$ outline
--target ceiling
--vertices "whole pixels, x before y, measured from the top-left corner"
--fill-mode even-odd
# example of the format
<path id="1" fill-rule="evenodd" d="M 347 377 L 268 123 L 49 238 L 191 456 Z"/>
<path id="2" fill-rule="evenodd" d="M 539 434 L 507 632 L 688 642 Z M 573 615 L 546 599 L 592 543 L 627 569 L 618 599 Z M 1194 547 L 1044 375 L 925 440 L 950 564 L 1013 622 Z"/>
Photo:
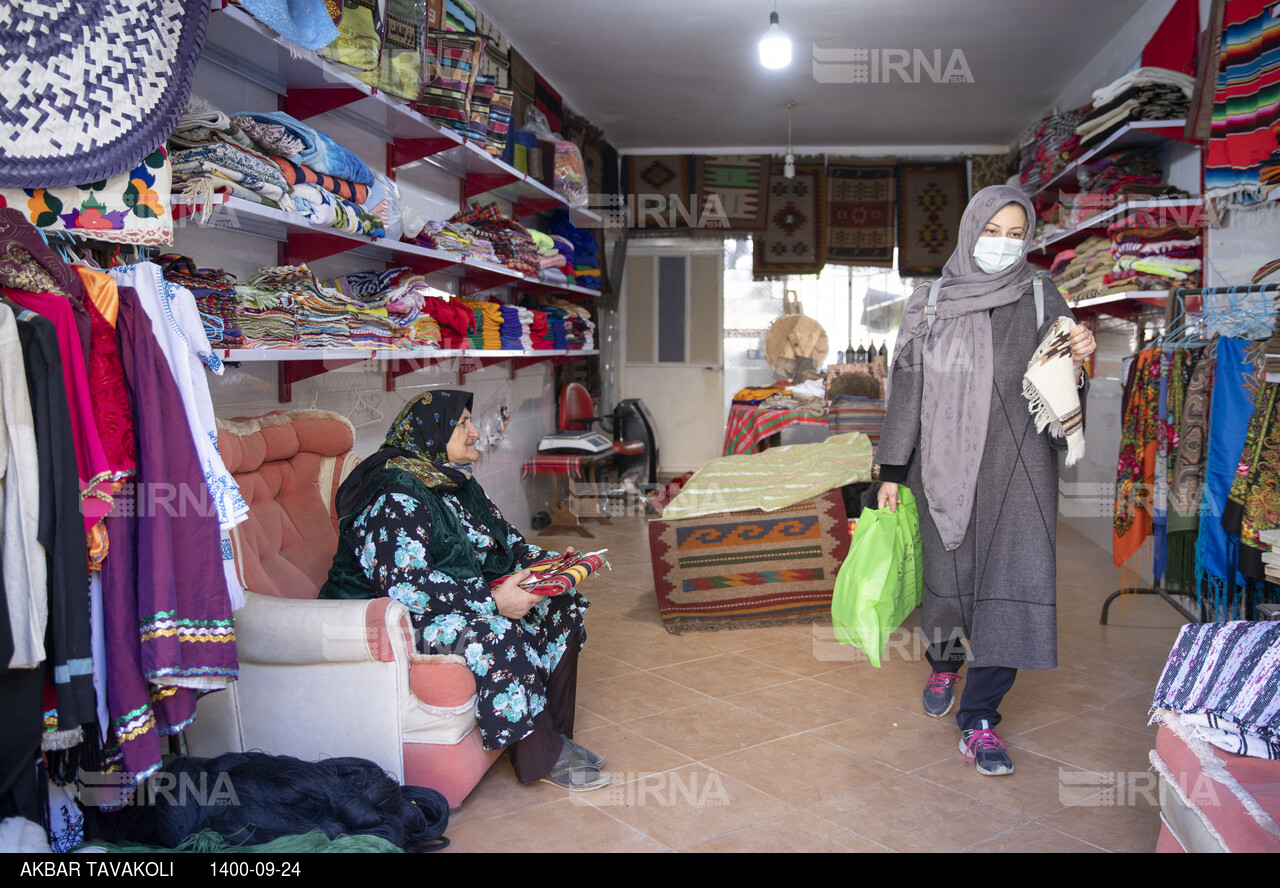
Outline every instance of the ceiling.
<path id="1" fill-rule="evenodd" d="M 793 42 L 790 68 L 772 71 L 759 65 L 756 46 L 768 24 L 772 0 L 483 0 L 482 11 L 579 114 L 598 126 L 618 149 L 693 151 L 756 149 L 780 153 L 787 139 L 787 103 L 794 100 L 793 138 L 797 153 L 910 148 L 993 150 L 1010 145 L 1034 118 L 1040 116 L 1143 4 L 1144 0 L 811 0 L 778 0 L 780 23 Z M 916 70 L 916 55 L 898 71 L 884 67 L 902 57 L 884 50 L 919 51 L 925 66 Z M 838 50 L 877 50 L 874 74 L 869 63 Z M 934 83 L 935 49 L 942 69 Z M 949 65 L 958 82 L 942 79 Z M 870 81 L 890 82 L 851 82 L 860 72 Z"/>

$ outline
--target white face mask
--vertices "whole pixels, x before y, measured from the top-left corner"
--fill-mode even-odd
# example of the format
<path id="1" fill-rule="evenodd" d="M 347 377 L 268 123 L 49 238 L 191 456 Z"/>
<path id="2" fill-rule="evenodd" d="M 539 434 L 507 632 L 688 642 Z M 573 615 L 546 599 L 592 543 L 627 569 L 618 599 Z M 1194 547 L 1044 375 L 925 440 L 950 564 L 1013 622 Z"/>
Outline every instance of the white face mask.
<path id="1" fill-rule="evenodd" d="M 1024 240 L 1005 237 L 984 237 L 978 237 L 973 253 L 974 260 L 983 271 L 989 274 L 997 273 L 1011 266 L 1022 254 L 1025 244 Z"/>

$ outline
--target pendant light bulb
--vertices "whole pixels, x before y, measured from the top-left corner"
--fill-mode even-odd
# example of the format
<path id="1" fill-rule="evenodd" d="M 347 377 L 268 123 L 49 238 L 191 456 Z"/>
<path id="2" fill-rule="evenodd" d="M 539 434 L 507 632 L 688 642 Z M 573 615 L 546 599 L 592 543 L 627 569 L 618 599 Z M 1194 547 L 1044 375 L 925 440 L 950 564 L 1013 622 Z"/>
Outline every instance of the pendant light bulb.
<path id="1" fill-rule="evenodd" d="M 780 27 L 778 14 L 775 9 L 770 15 L 770 24 L 764 36 L 759 43 L 759 55 L 762 66 L 772 69 L 786 68 L 791 62 L 791 40 Z"/>

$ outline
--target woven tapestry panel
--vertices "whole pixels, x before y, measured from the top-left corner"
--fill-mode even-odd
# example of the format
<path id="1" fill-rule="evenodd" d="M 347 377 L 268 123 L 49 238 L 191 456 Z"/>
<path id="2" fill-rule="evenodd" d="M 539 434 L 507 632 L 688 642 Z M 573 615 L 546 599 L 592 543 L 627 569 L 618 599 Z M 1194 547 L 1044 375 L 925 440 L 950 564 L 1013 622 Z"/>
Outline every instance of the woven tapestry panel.
<path id="1" fill-rule="evenodd" d="M 805 621 L 829 615 L 835 578 L 849 548 L 849 534 L 841 492 L 837 489 L 791 507 L 766 513 L 759 510 L 716 514 L 675 521 L 652 520 L 648 526 L 658 604 L 665 628 L 671 632 Z"/>
<path id="2" fill-rule="evenodd" d="M 935 276 L 940 274 L 945 263 L 957 245 L 960 220 L 966 203 L 966 165 L 960 164 L 900 165 L 897 170 L 899 230 L 898 234 L 899 272 L 901 276 Z"/>
<path id="3" fill-rule="evenodd" d="M 699 227 L 722 228 L 737 231 L 761 231 L 765 228 L 770 162 L 768 155 L 697 155 L 695 167 L 694 190 L 699 206 Z"/>
<path id="4" fill-rule="evenodd" d="M 693 213 L 690 202 L 690 159 L 683 155 L 629 155 L 625 157 L 626 168 L 625 175 L 629 198 L 629 224 L 633 230 L 658 230 L 688 229 Z"/>
<path id="5" fill-rule="evenodd" d="M 896 200 L 895 171 L 893 167 L 832 163 L 827 168 L 827 237 L 826 262 L 831 263 L 888 268 L 892 268 L 895 242 L 895 222 L 894 205 Z"/>
<path id="6" fill-rule="evenodd" d="M 753 274 L 758 279 L 771 276 L 817 274 L 821 272 L 826 255 L 825 170 L 820 166 L 797 166 L 794 178 L 788 179 L 783 176 L 783 165 L 774 163 L 771 167 L 765 231 L 754 238 Z"/>

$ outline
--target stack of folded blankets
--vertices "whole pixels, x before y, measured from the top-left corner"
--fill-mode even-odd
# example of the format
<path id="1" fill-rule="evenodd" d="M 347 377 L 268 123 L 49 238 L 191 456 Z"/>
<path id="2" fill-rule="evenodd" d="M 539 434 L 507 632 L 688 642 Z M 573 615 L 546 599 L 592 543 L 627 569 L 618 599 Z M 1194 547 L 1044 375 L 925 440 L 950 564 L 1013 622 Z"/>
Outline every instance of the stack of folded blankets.
<path id="1" fill-rule="evenodd" d="M 361 159 L 324 134 L 282 112 L 226 115 L 199 98 L 193 98 L 171 137 L 175 187 L 188 200 L 202 205 L 206 220 L 216 204 L 232 196 L 305 216 L 311 223 L 369 237 L 385 237 L 386 221 L 373 210 L 385 204 L 388 196 L 386 186 L 378 182 Z"/>
<path id="2" fill-rule="evenodd" d="M 466 258 L 497 265 L 501 264 L 492 244 L 483 232 L 468 224 L 450 221 L 433 221 L 428 222 L 414 239 L 414 243 L 432 249 L 456 254 Z"/>
<path id="3" fill-rule="evenodd" d="M 548 300 L 538 308 L 548 315 L 555 336 L 555 317 L 563 320 L 565 342 L 562 346 L 557 339 L 554 347 L 572 350 L 591 350 L 595 348 L 594 340 L 595 326 L 590 317 L 590 313 L 583 307 L 563 299 L 556 298 Z"/>
<path id="4" fill-rule="evenodd" d="M 500 308 L 503 320 L 501 326 L 501 348 L 510 349 L 531 350 L 537 348 L 552 348 L 546 340 L 547 329 L 544 316 L 539 338 L 535 338 L 535 318 L 539 313 L 524 307 L 503 304 Z"/>
<path id="5" fill-rule="evenodd" d="M 1139 212 L 1125 216 L 1106 230 L 1111 243 L 1112 268 L 1103 278 L 1102 295 L 1135 290 L 1160 290 L 1178 287 L 1192 288 L 1200 286 L 1200 229 L 1176 220 Z"/>
<path id="6" fill-rule="evenodd" d="M 1164 68 L 1140 67 L 1093 93 L 1093 110 L 1076 129 L 1083 149 L 1104 139 L 1116 130 L 1132 121 L 1147 120 L 1184 120 L 1189 113 L 1195 81 L 1191 76 Z"/>
<path id="7" fill-rule="evenodd" d="M 537 277 L 540 267 L 537 246 L 526 228 L 518 222 L 503 216 L 496 202 L 484 206 L 474 205 L 450 218 L 451 222 L 468 224 L 478 230 L 492 245 L 500 264 L 529 277 Z"/>
<path id="8" fill-rule="evenodd" d="M 578 228 L 570 219 L 568 211 L 562 209 L 555 212 L 551 218 L 550 229 L 552 236 L 561 238 L 571 246 L 573 253 L 572 257 L 573 279 L 568 281 L 581 287 L 594 290 L 602 290 L 602 281 L 598 255 L 599 249 L 595 236 L 591 232 Z"/>
<path id="9" fill-rule="evenodd" d="M 1080 189 L 1078 194 L 1063 196 L 1057 222 L 1064 227 L 1077 226 L 1127 200 L 1151 200 L 1166 198 L 1187 197 L 1186 192 L 1165 183 L 1154 153 L 1147 149 L 1132 149 L 1111 154 L 1092 160 L 1081 167 L 1078 174 Z"/>
<path id="10" fill-rule="evenodd" d="M 575 281 L 573 266 L 574 252 L 571 242 L 563 237 L 530 229 L 529 233 L 537 245 L 540 267 L 538 279 L 546 283 L 562 286 Z"/>
<path id="11" fill-rule="evenodd" d="M 1027 192 L 1035 192 L 1065 168 L 1080 152 L 1080 138 L 1076 133 L 1076 128 L 1085 118 L 1088 111 L 1087 107 L 1054 115 L 1044 118 L 1023 142 L 1020 149 L 1020 168 L 1019 181 Z"/>
<path id="12" fill-rule="evenodd" d="M 1105 276 L 1111 271 L 1113 263 L 1110 239 L 1100 236 L 1091 236 L 1071 250 L 1064 250 L 1056 256 L 1050 272 L 1055 285 L 1073 301 L 1077 301 L 1099 295 L 1102 289 Z"/>
<path id="13" fill-rule="evenodd" d="M 301 344 L 293 295 L 295 288 L 278 286 L 274 269 L 265 269 L 245 285 L 237 285 L 235 289 L 238 302 L 237 320 L 246 348 L 294 348 Z"/>
<path id="14" fill-rule="evenodd" d="M 1280 527 L 1261 531 L 1259 535 L 1260 541 L 1268 548 L 1262 553 L 1261 558 L 1264 566 L 1266 581 L 1271 584 L 1280 584 Z"/>
<path id="15" fill-rule="evenodd" d="M 351 334 L 351 319 L 353 303 L 337 291 L 321 285 L 305 265 L 264 268 L 249 284 L 258 291 L 269 293 L 289 300 L 293 306 L 298 344 L 307 348 L 350 348 L 355 344 Z"/>
<path id="16" fill-rule="evenodd" d="M 220 269 L 199 269 L 191 258 L 175 254 L 167 254 L 156 258 L 165 279 L 188 289 L 195 298 L 207 337 L 212 348 L 240 348 L 244 346 L 244 339 L 237 322 L 237 302 L 234 276 Z"/>

